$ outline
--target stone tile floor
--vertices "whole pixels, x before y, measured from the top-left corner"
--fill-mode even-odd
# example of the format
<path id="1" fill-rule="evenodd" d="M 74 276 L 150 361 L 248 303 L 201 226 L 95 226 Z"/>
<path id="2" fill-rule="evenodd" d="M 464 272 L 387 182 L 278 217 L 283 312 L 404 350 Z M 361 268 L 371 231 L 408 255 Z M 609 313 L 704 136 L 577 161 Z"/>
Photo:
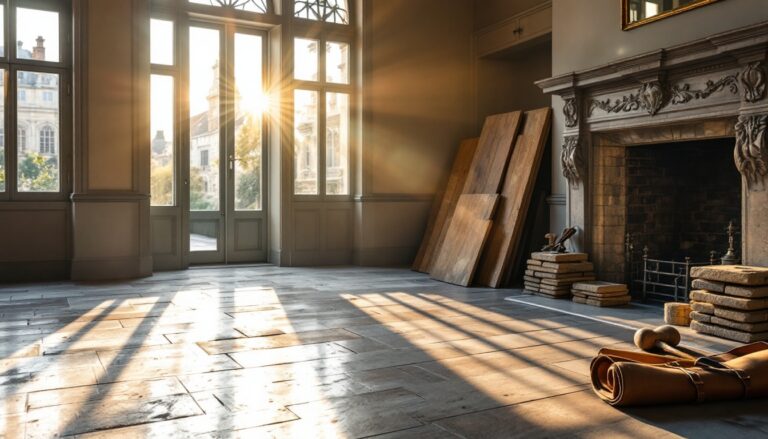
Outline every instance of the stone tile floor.
<path id="1" fill-rule="evenodd" d="M 161 274 L 143 280 L 99 284 L 61 283 L 0 286 L 0 437 L 162 438 L 193 437 L 236 438 L 316 438 L 355 437 L 403 438 L 624 437 L 768 437 L 768 414 L 765 401 L 758 401 L 620 410 L 609 407 L 591 393 L 588 378 L 588 362 L 601 346 L 631 347 L 632 327 L 658 324 L 659 309 L 640 306 L 619 310 L 606 310 L 522 295 L 516 290 L 465 289 L 443 284 L 407 270 L 356 268 L 302 269 L 263 267 L 202 268 Z M 685 332 L 685 339 L 714 350 L 731 344 Z"/>

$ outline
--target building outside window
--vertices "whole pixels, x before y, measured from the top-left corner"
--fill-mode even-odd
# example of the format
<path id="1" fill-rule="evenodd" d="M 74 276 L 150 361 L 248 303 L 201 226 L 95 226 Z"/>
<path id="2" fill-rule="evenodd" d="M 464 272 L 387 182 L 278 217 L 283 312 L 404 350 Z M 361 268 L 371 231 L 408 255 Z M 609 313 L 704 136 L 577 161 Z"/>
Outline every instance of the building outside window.
<path id="1" fill-rule="evenodd" d="M 0 103 L 0 117 L 6 119 L 10 116 L 5 107 L 7 102 L 13 110 L 13 127 L 5 120 L 5 124 L 11 128 L 2 132 L 2 143 L 0 147 L 0 198 L 13 200 L 18 199 L 57 199 L 66 197 L 68 191 L 64 184 L 66 175 L 69 171 L 65 159 L 71 141 L 62 137 L 61 128 L 69 126 L 69 121 L 62 120 L 67 114 L 62 111 L 66 106 L 61 101 L 69 96 L 67 84 L 70 72 L 71 59 L 63 43 L 69 40 L 69 26 L 64 25 L 70 14 L 68 3 L 56 0 L 18 0 L 14 2 L 0 2 L 0 20 L 10 25 L 1 34 L 5 39 L 1 44 L 5 49 L 0 54 L 0 85 L 7 99 Z"/>
<path id="2" fill-rule="evenodd" d="M 45 155 L 49 155 L 54 154 L 56 150 L 55 145 L 55 132 L 50 126 L 46 126 L 41 129 L 40 133 L 40 137 L 39 148 L 41 154 Z"/>

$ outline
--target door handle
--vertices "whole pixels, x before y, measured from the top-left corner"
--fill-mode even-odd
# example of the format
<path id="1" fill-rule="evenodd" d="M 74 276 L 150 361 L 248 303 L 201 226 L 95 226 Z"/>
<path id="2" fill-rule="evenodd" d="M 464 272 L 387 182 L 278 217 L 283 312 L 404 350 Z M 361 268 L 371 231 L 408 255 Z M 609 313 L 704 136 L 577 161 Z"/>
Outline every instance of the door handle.
<path id="1" fill-rule="evenodd" d="M 229 167 L 230 171 L 234 172 L 234 168 L 236 159 L 235 159 L 234 155 L 230 155 L 229 158 Z"/>

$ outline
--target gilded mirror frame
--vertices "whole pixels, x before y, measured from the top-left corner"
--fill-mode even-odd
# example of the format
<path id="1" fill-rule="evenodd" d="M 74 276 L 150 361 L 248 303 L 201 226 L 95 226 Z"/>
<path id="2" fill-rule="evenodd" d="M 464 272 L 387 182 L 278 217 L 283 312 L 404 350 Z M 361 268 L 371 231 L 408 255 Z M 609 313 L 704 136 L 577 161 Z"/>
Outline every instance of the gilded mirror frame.
<path id="1" fill-rule="evenodd" d="M 629 30 L 679 14 L 720 1 L 722 0 L 699 0 L 693 3 L 660 13 L 654 16 L 633 22 L 630 21 L 629 0 L 621 0 L 622 4 L 622 29 L 625 31 Z"/>

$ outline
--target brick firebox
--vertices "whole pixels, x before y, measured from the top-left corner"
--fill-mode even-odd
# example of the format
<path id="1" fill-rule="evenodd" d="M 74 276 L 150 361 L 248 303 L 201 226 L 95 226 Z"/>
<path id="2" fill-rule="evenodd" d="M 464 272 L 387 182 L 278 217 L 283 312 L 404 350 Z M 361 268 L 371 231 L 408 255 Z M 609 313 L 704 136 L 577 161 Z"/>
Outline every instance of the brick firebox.
<path id="1" fill-rule="evenodd" d="M 741 225 L 742 194 L 741 177 L 732 160 L 734 140 L 731 121 L 722 121 L 640 129 L 632 129 L 593 135 L 592 176 L 591 180 L 592 218 L 591 229 L 593 258 L 600 278 L 615 281 L 624 281 L 627 261 L 625 247 L 626 236 L 629 232 L 637 249 L 649 246 L 650 257 L 682 261 L 687 255 L 695 261 L 708 261 L 710 251 L 717 251 L 721 255 L 727 247 L 726 227 L 730 221 Z"/>

